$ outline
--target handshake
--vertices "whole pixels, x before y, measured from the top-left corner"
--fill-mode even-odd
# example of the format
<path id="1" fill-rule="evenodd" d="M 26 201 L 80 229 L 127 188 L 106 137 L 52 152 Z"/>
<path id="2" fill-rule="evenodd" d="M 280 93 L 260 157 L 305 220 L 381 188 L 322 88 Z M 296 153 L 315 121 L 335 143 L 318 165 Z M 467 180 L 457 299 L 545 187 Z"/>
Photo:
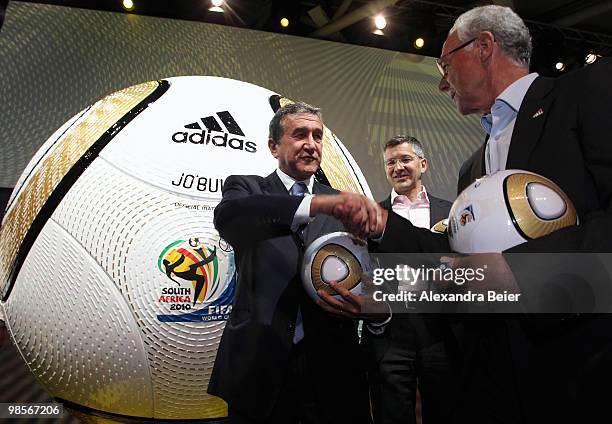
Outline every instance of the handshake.
<path id="1" fill-rule="evenodd" d="M 313 197 L 310 207 L 310 216 L 314 216 L 318 214 L 324 214 L 333 216 L 342 222 L 348 232 L 358 238 L 378 238 L 383 234 L 387 221 L 388 211 L 383 208 L 376 202 L 362 195 L 353 193 L 342 192 L 336 195 L 317 195 Z"/>

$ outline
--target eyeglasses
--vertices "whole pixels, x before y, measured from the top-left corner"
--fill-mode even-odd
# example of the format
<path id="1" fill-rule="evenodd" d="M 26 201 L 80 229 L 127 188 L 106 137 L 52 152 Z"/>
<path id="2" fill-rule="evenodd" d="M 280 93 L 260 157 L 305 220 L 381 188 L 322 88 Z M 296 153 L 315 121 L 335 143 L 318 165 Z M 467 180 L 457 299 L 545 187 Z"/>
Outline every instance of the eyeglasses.
<path id="1" fill-rule="evenodd" d="M 397 163 L 399 163 L 403 165 L 407 165 L 411 162 L 416 159 L 416 158 L 409 156 L 403 156 L 403 157 L 396 159 L 389 159 L 384 162 L 386 167 L 389 168 L 393 168 L 395 167 Z"/>
<path id="2" fill-rule="evenodd" d="M 468 41 L 451 50 L 436 60 L 436 64 L 439 71 L 442 77 L 446 78 L 448 74 L 447 70 L 448 66 L 448 63 L 443 63 L 443 59 L 451 57 L 450 56 L 454 53 L 464 48 L 470 44 L 478 38 L 476 37 Z"/>

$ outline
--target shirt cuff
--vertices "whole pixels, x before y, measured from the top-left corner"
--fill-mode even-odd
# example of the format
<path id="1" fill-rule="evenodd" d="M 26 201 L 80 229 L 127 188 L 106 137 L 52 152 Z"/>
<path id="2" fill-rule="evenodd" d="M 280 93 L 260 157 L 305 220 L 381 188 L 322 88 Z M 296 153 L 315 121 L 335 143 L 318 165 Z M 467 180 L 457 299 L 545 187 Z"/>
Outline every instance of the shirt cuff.
<path id="1" fill-rule="evenodd" d="M 383 230 L 380 236 L 375 238 L 371 238 L 370 240 L 376 243 L 380 244 L 380 243 L 384 237 L 385 229 L 386 231 L 386 225 L 384 229 L 383 227 Z"/>
<path id="2" fill-rule="evenodd" d="M 313 195 L 306 194 L 300 203 L 297 209 L 292 222 L 291 228 L 294 232 L 300 226 L 309 223 L 310 219 L 310 207 Z"/>
<path id="3" fill-rule="evenodd" d="M 390 322 L 393 316 L 391 307 L 387 302 L 386 304 L 389 311 L 389 315 L 384 321 L 380 322 L 366 322 L 366 327 L 371 334 L 376 335 L 382 335 L 384 332 L 386 327 Z"/>

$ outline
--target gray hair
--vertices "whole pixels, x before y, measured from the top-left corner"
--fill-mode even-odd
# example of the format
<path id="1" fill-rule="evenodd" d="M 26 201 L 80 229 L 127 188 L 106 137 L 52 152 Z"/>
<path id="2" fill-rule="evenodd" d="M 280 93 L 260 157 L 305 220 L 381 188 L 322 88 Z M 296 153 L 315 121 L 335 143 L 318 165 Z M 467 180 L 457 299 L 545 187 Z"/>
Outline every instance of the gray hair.
<path id="1" fill-rule="evenodd" d="M 303 102 L 297 102 L 295 103 L 289 104 L 278 109 L 269 124 L 269 139 L 273 141 L 275 144 L 279 144 L 284 132 L 283 120 L 286 115 L 290 115 L 304 113 L 316 115 L 322 120 L 322 116 L 319 108 L 315 107 Z"/>
<path id="2" fill-rule="evenodd" d="M 396 135 L 390 139 L 385 143 L 383 151 L 401 144 L 409 144 L 412 148 L 414 152 L 419 158 L 424 159 L 425 157 L 422 144 L 419 140 L 414 137 L 403 135 Z"/>
<path id="3" fill-rule="evenodd" d="M 508 7 L 493 5 L 489 5 L 474 8 L 460 15 L 449 32 L 457 31 L 458 38 L 461 42 L 465 42 L 473 38 L 477 37 L 480 32 L 485 31 L 490 31 L 503 52 L 518 65 L 524 67 L 528 67 L 530 60 L 532 48 L 531 36 L 528 29 L 523 21 L 513 10 Z"/>

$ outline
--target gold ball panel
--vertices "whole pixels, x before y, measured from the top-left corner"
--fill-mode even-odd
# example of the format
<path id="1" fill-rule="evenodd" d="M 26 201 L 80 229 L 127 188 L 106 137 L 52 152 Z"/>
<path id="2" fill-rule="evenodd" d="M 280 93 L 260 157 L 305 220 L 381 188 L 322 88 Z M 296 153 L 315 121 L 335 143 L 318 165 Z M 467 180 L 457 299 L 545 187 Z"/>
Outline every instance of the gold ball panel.
<path id="1" fill-rule="evenodd" d="M 336 282 L 345 288 L 349 291 L 355 287 L 361 282 L 362 268 L 358 260 L 353 253 L 343 246 L 332 243 L 321 248 L 317 253 L 313 259 L 311 267 L 312 284 L 317 291 L 321 289 L 331 295 L 338 294 L 322 279 L 322 270 L 323 262 L 330 256 L 336 256 L 346 263 L 349 271 L 347 276 L 343 280 Z"/>
<path id="2" fill-rule="evenodd" d="M 566 194 L 553 182 L 541 176 L 527 173 L 516 173 L 507 177 L 504 184 L 506 197 L 510 211 L 517 225 L 524 235 L 531 239 L 536 239 L 551 233 L 562 228 L 577 224 L 577 216 L 575 208 L 572 202 Z M 532 183 L 536 183 L 541 184 L 553 190 L 562 198 L 566 205 L 566 212 L 558 218 L 550 220 L 544 220 L 537 216 L 530 205 L 527 193 L 527 186 Z"/>

